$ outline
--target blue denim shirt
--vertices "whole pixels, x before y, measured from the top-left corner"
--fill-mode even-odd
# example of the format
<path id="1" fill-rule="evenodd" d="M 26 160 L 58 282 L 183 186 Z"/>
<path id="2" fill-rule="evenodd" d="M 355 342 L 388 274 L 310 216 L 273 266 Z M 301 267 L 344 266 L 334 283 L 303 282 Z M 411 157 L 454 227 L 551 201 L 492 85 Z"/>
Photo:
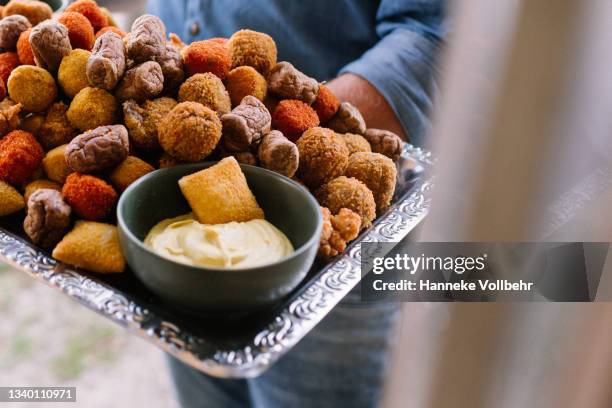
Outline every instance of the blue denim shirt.
<path id="1" fill-rule="evenodd" d="M 442 0 L 182 0 L 150 0 L 147 11 L 161 17 L 166 24 L 169 32 L 178 33 L 185 42 L 214 37 L 228 37 L 238 29 L 247 28 L 267 33 L 277 41 L 279 60 L 290 61 L 303 72 L 320 80 L 329 80 L 342 73 L 350 72 L 365 78 L 381 92 L 392 107 L 413 143 L 421 144 L 429 124 L 427 116 L 431 108 L 435 58 L 443 32 Z"/>

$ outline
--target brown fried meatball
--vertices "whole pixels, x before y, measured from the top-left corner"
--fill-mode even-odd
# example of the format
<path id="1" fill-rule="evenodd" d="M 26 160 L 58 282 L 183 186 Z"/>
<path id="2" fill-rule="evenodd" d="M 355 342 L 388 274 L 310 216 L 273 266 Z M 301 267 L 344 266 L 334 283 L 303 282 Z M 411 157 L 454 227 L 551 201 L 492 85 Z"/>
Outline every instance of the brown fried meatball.
<path id="1" fill-rule="evenodd" d="M 117 84 L 125 72 L 126 62 L 123 39 L 113 32 L 108 32 L 96 39 L 86 66 L 86 74 L 89 82 L 92 86 L 108 90 L 112 90 Z"/>
<path id="2" fill-rule="evenodd" d="M 173 99 L 168 97 L 164 97 L 146 101 L 139 106 L 134 100 L 129 100 L 123 103 L 124 122 L 129 132 L 130 141 L 138 148 L 149 151 L 159 150 L 160 148 L 158 137 L 158 126 L 161 121 L 178 103 Z"/>
<path id="3" fill-rule="evenodd" d="M 166 41 L 166 29 L 164 24 L 159 17 L 152 15 L 146 14 L 139 17 L 133 22 L 130 32 L 127 37 L 127 51 L 129 58 L 138 63 L 154 60 L 164 52 Z"/>
<path id="4" fill-rule="evenodd" d="M 347 146 L 349 150 L 349 155 L 358 152 L 371 152 L 371 148 L 370 144 L 363 136 L 355 134 L 349 133 L 341 135 Z"/>
<path id="5" fill-rule="evenodd" d="M 325 184 L 318 190 L 316 195 L 321 205 L 327 207 L 334 214 L 338 213 L 343 208 L 347 208 L 358 214 L 361 218 L 363 228 L 369 227 L 376 216 L 376 206 L 373 194 L 364 183 L 352 177 L 341 176 L 332 180 Z"/>
<path id="6" fill-rule="evenodd" d="M 153 98 L 162 92 L 164 79 L 161 67 L 157 62 L 152 61 L 148 61 L 135 66 L 127 71 L 114 92 L 119 101 L 123 101 L 131 99 L 141 102 Z"/>
<path id="7" fill-rule="evenodd" d="M 329 121 L 327 124 L 328 127 L 339 133 L 345 133 L 364 134 L 366 128 L 366 124 L 359 110 L 355 106 L 348 102 L 343 102 L 334 116 Z"/>
<path id="8" fill-rule="evenodd" d="M 246 96 L 241 103 L 229 113 L 225 114 L 221 118 L 223 129 L 224 146 L 229 150 L 235 152 L 240 152 L 248 150 L 254 144 L 258 144 L 264 134 L 269 133 L 271 126 L 271 118 L 270 114 L 263 103 L 253 96 Z"/>
<path id="9" fill-rule="evenodd" d="M 363 152 L 358 152 L 353 154 L 349 157 L 348 164 L 345 174 L 348 177 L 353 177 L 363 182 L 372 192 L 374 196 L 378 213 L 379 214 L 386 210 L 390 204 L 395 190 L 397 171 L 394 162 L 389 158 L 379 153 Z"/>
<path id="10" fill-rule="evenodd" d="M 72 50 L 72 48 L 67 27 L 57 21 L 47 20 L 32 28 L 30 33 L 29 40 L 34 56 L 35 61 L 37 65 L 53 73 L 57 72 L 63 57 L 69 54 Z"/>
<path id="11" fill-rule="evenodd" d="M 264 136 L 258 149 L 258 159 L 263 167 L 284 175 L 290 178 L 294 176 L 299 164 L 299 152 L 297 146 L 283 135 L 280 131 L 273 130 Z"/>
<path id="12" fill-rule="evenodd" d="M 121 162 L 128 156 L 129 150 L 128 130 L 122 125 L 112 125 L 110 126 L 101 126 L 86 132 L 74 138 L 68 145 L 65 151 L 65 159 L 71 169 L 76 172 L 85 173 L 91 173 L 98 172 L 112 168 Z"/>
<path id="13" fill-rule="evenodd" d="M 197 102 L 215 111 L 220 115 L 230 112 L 231 108 L 231 101 L 228 93 L 222 81 L 216 76 L 210 73 L 196 74 L 187 79 L 181 86 L 178 95 L 178 102 L 184 102 L 188 101 Z"/>
<path id="14" fill-rule="evenodd" d="M 316 80 L 304 74 L 298 70 L 289 62 L 283 61 L 276 64 L 268 77 L 268 90 L 274 95 L 282 99 L 293 99 L 300 100 L 308 104 L 312 104 L 316 100 L 319 90 L 319 85 Z"/>
<path id="15" fill-rule="evenodd" d="M 34 243 L 44 248 L 50 248 L 56 245 L 63 237 L 67 231 L 70 225 L 70 220 L 71 208 L 64 200 L 61 193 L 53 189 L 47 189 L 43 188 L 37 190 L 30 195 L 27 204 L 27 214 L 23 224 L 25 232 Z"/>
<path id="16" fill-rule="evenodd" d="M 370 128 L 364 133 L 364 138 L 370 143 L 372 151 L 387 156 L 395 162 L 399 160 L 404 143 L 398 134 L 385 130 Z"/>
<path id="17" fill-rule="evenodd" d="M 0 21 L 0 52 L 14 51 L 18 40 L 21 33 L 31 28 L 32 27 L 28 19 L 20 15 L 13 15 L 4 17 Z"/>
<path id="18" fill-rule="evenodd" d="M 344 174 L 348 161 L 349 154 L 348 149 L 342 138 L 330 129 L 316 127 L 307 130 L 297 142 L 297 146 L 299 151 L 299 161 L 298 176 L 309 188 L 316 188 L 330 180 Z"/>
<path id="19" fill-rule="evenodd" d="M 36 135 L 39 141 L 46 151 L 69 142 L 76 136 L 76 130 L 71 124 L 66 115 L 68 108 L 63 102 L 58 102 L 53 104 L 47 113 L 44 121 L 38 130 Z"/>

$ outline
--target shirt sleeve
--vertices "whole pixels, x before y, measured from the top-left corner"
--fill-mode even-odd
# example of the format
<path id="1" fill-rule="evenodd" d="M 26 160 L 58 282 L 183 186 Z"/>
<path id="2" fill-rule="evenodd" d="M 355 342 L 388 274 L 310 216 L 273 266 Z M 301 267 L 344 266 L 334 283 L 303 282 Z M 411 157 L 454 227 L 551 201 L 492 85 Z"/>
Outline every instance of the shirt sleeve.
<path id="1" fill-rule="evenodd" d="M 340 73 L 352 73 L 362 77 L 372 84 L 385 98 L 395 113 L 413 144 L 422 145 L 424 137 L 430 126 L 428 115 L 431 109 L 435 72 L 435 61 L 443 33 L 442 0 L 382 0 L 376 14 L 376 31 L 380 39 L 376 45 L 364 53 L 361 57 L 342 68 Z"/>

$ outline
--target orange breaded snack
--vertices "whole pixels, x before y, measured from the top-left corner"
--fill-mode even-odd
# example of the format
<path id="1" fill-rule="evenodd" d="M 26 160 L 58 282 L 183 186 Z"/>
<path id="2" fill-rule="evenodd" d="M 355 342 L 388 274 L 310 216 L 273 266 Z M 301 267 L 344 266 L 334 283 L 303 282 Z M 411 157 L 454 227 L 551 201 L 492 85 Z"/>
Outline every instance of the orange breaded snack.
<path id="1" fill-rule="evenodd" d="M 33 27 L 34 26 L 43 21 L 52 18 L 52 8 L 45 2 L 37 0 L 10 0 L 3 9 L 3 16 L 5 17 L 11 15 L 21 15 L 27 18 Z"/>
<path id="2" fill-rule="evenodd" d="M 281 131 L 287 138 L 294 142 L 298 140 L 304 131 L 319 125 L 319 118 L 314 110 L 307 104 L 298 100 L 282 100 L 277 105 L 272 116 L 272 127 L 277 130 Z"/>
<path id="3" fill-rule="evenodd" d="M 28 65 L 35 65 L 34 55 L 31 46 L 29 42 L 29 36 L 32 29 L 28 29 L 20 34 L 19 38 L 16 45 L 18 58 L 21 64 Z"/>
<path id="4" fill-rule="evenodd" d="M 18 56 L 16 52 L 5 52 L 0 54 L 0 77 L 4 83 L 6 85 L 11 72 L 18 66 L 20 65 L 20 61 Z"/>
<path id="5" fill-rule="evenodd" d="M 255 197 L 249 188 L 245 177 L 236 159 L 230 156 L 220 161 L 216 164 L 208 168 L 184 177 L 179 180 L 179 185 L 182 192 L 199 221 L 205 224 L 220 224 L 234 221 L 239 222 L 244 222 L 255 219 L 264 219 L 264 213 L 258 204 Z"/>
<path id="6" fill-rule="evenodd" d="M 63 12 L 58 18 L 58 22 L 67 27 L 71 45 L 73 49 L 80 48 L 80 49 L 91 50 L 95 40 L 93 27 L 87 18 L 82 14 L 75 12 Z"/>
<path id="7" fill-rule="evenodd" d="M 338 110 L 340 106 L 340 101 L 326 85 L 320 84 L 319 88 L 319 92 L 315 101 L 312 106 L 316 112 L 319 118 L 320 123 L 324 124 L 334 116 Z"/>
<path id="8" fill-rule="evenodd" d="M 83 219 L 95 221 L 103 219 L 109 215 L 117 201 L 118 196 L 113 187 L 101 179 L 90 175 L 86 175 L 79 173 L 72 173 L 67 178 L 62 190 L 62 193 L 77 215 Z"/>
<path id="9" fill-rule="evenodd" d="M 190 45 L 183 49 L 182 54 L 184 65 L 189 75 L 209 72 L 224 80 L 227 76 L 231 67 L 231 58 L 228 48 L 222 42 L 215 40 L 205 40 L 191 43 Z"/>
<path id="10" fill-rule="evenodd" d="M 24 183 L 31 178 L 40 165 L 44 154 L 42 148 L 31 133 L 20 130 L 15 130 L 8 133 L 5 137 L 0 140 L 0 179 L 12 184 L 17 185 Z"/>
<path id="11" fill-rule="evenodd" d="M 3 100 L 6 96 L 6 88 L 4 83 L 0 78 L 0 100 Z"/>
<path id="12" fill-rule="evenodd" d="M 109 31 L 113 32 L 120 36 L 122 38 L 126 36 L 125 32 L 119 28 L 114 26 L 108 26 L 101 29 L 97 32 L 96 32 L 95 36 L 96 40 L 98 38 L 105 33 Z"/>
<path id="13" fill-rule="evenodd" d="M 65 12 L 75 12 L 79 13 L 83 15 L 88 19 L 92 26 L 95 32 L 96 32 L 105 27 L 108 26 L 108 19 L 106 15 L 96 3 L 95 1 L 89 0 L 79 0 L 75 2 L 70 4 L 65 10 Z"/>
<path id="14" fill-rule="evenodd" d="M 226 79 L 226 88 L 229 94 L 233 106 L 239 105 L 245 96 L 251 95 L 262 101 L 265 100 L 267 93 L 267 83 L 265 78 L 256 70 L 249 66 L 241 66 L 230 71 Z"/>

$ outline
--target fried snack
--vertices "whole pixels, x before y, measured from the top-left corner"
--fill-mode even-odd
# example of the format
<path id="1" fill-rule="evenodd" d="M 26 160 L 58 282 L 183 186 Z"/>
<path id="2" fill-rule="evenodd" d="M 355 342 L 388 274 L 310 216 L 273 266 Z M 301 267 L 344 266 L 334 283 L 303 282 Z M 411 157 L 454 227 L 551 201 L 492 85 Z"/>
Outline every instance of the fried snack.
<path id="1" fill-rule="evenodd" d="M 230 53 L 232 61 L 232 68 L 243 66 L 250 66 L 254 68 L 263 75 L 267 76 L 271 70 L 276 65 L 277 55 L 277 49 L 274 40 L 267 34 L 250 30 L 240 30 L 233 34 L 227 43 Z"/>
<path id="2" fill-rule="evenodd" d="M 124 271 L 125 267 L 125 260 L 121 250 L 118 231 L 116 226 L 102 223 L 85 221 L 77 221 L 74 228 L 59 242 L 53 251 L 52 256 L 59 261 L 95 272 L 100 273 L 120 273 Z"/>
<path id="3" fill-rule="evenodd" d="M 125 72 L 126 66 L 126 59 L 123 40 L 116 34 L 112 32 L 107 32 L 96 40 L 86 66 L 86 74 L 90 85 L 107 90 L 112 90 L 117 84 Z"/>
<path id="4" fill-rule="evenodd" d="M 159 150 L 160 148 L 158 137 L 158 126 L 161 121 L 178 103 L 173 99 L 168 97 L 164 97 L 145 101 L 142 105 L 138 105 L 136 101 L 130 100 L 123 103 L 124 122 L 129 132 L 130 142 L 140 149 L 150 151 Z"/>
<path id="5" fill-rule="evenodd" d="M 11 73 L 14 69 L 20 65 L 20 61 L 17 53 L 13 52 L 2 52 L 0 55 L 0 77 L 6 86 L 7 85 L 8 79 Z"/>
<path id="6" fill-rule="evenodd" d="M 349 133 L 341 135 L 343 139 L 346 144 L 349 151 L 349 155 L 358 152 L 371 152 L 371 148 L 370 144 L 363 136 L 355 134 Z"/>
<path id="7" fill-rule="evenodd" d="M 86 68 L 91 52 L 81 49 L 74 49 L 68 55 L 63 58 L 58 71 L 58 81 L 65 94 L 71 99 L 74 98 L 77 93 L 90 85 L 86 72 Z"/>
<path id="8" fill-rule="evenodd" d="M 99 38 L 101 36 L 105 33 L 111 31 L 109 32 L 113 32 L 123 39 L 127 34 L 122 30 L 119 28 L 115 26 L 107 26 L 98 31 L 95 35 L 95 39 Z"/>
<path id="9" fill-rule="evenodd" d="M 68 145 L 62 145 L 50 150 L 45 156 L 42 161 L 43 168 L 47 178 L 60 184 L 64 184 L 68 175 L 72 173 L 72 169 L 68 165 L 65 158 L 65 151 Z"/>
<path id="10" fill-rule="evenodd" d="M 265 78 L 253 68 L 249 66 L 241 66 L 230 71 L 226 79 L 226 87 L 230 97 L 233 106 L 239 105 L 244 97 L 250 95 L 255 97 L 263 102 L 265 100 L 267 93 L 267 83 Z"/>
<path id="11" fill-rule="evenodd" d="M 63 12 L 58 18 L 58 22 L 67 27 L 70 42 L 73 49 L 82 48 L 80 49 L 91 50 L 95 41 L 94 31 L 92 26 L 88 19 L 80 13 L 72 12 Z"/>
<path id="12" fill-rule="evenodd" d="M 35 180 L 29 183 L 25 186 L 24 193 L 24 197 L 26 202 L 32 194 L 36 191 L 40 189 L 48 189 L 55 190 L 61 193 L 62 186 L 54 181 L 43 179 L 38 179 L 40 180 Z"/>
<path id="13" fill-rule="evenodd" d="M 152 61 L 148 61 L 135 66 L 127 71 L 114 92 L 119 101 L 123 101 L 131 99 L 141 102 L 153 98 L 162 92 L 164 79 L 161 67 L 157 62 Z"/>
<path id="14" fill-rule="evenodd" d="M 0 80 L 0 100 L 3 100 L 6 96 L 6 88 L 4 82 Z"/>
<path id="15" fill-rule="evenodd" d="M 231 67 L 231 58 L 228 48 L 223 44 L 214 40 L 205 40 L 193 42 L 182 50 L 182 54 L 184 65 L 188 75 L 193 75 L 199 73 L 211 73 L 223 80 L 227 77 Z"/>
<path id="16" fill-rule="evenodd" d="M 44 248 L 50 248 L 56 245 L 63 237 L 69 228 L 71 220 L 70 221 L 71 208 L 64 200 L 61 193 L 55 189 L 39 189 L 32 193 L 27 202 L 27 214 L 24 221 L 23 226 L 26 233 L 33 243 Z"/>
<path id="17" fill-rule="evenodd" d="M 394 162 L 389 158 L 379 153 L 363 152 L 359 152 L 349 156 L 348 165 L 345 174 L 348 177 L 353 177 L 361 181 L 372 191 L 376 204 L 377 210 L 379 214 L 388 208 L 391 202 L 395 190 L 397 171 Z"/>
<path id="18" fill-rule="evenodd" d="M 338 214 L 342 208 L 347 208 L 358 214 L 362 220 L 361 227 L 365 228 L 369 227 L 376 216 L 376 206 L 373 194 L 364 183 L 354 178 L 350 178 L 345 176 L 341 176 L 332 180 L 325 184 L 318 190 L 316 195 L 319 202 L 322 206 L 329 208 L 332 214 Z"/>
<path id="19" fill-rule="evenodd" d="M 100 126 L 109 125 L 116 123 L 118 119 L 118 104 L 114 96 L 105 90 L 97 88 L 87 87 L 78 92 L 72 101 L 67 112 L 67 116 L 73 126 L 83 132 Z"/>
<path id="20" fill-rule="evenodd" d="M 52 8 L 45 2 L 37 0 L 10 0 L 3 9 L 3 16 L 18 15 L 25 16 L 32 26 L 35 26 L 45 20 L 52 18 Z"/>
<path id="21" fill-rule="evenodd" d="M 398 135 L 390 131 L 370 128 L 364 134 L 364 138 L 370 143 L 372 151 L 378 153 L 385 155 L 395 162 L 399 160 L 404 143 Z"/>
<path id="22" fill-rule="evenodd" d="M 321 207 L 323 218 L 323 227 L 320 240 L 318 255 L 324 259 L 329 259 L 341 253 L 346 249 L 347 243 L 355 239 L 358 235 L 361 228 L 361 220 L 360 216 L 351 210 L 346 208 L 341 208 L 337 215 L 332 215 L 327 207 Z"/>
<path id="23" fill-rule="evenodd" d="M 232 157 L 228 157 L 213 166 L 182 178 L 178 181 L 180 188 L 199 222 L 206 224 L 220 224 L 234 221 L 239 222 L 244 222 L 256 219 L 264 219 L 264 212 L 259 206 L 255 197 L 248 187 L 246 179 L 237 161 Z"/>
<path id="24" fill-rule="evenodd" d="M 221 137 L 222 125 L 216 113 L 203 105 L 195 102 L 182 102 L 175 106 L 161 121 L 158 127 L 158 135 L 160 144 L 165 151 L 178 160 L 188 162 L 196 162 L 202 160 L 212 152 L 218 143 Z"/>
<path id="25" fill-rule="evenodd" d="M 69 36 L 68 28 L 58 22 L 51 20 L 47 20 L 32 28 L 29 39 L 34 54 L 34 58 L 37 65 L 51 72 L 56 72 L 61 62 L 62 58 L 70 53 L 72 49 Z"/>
<path id="26" fill-rule="evenodd" d="M 121 192 L 125 190 L 128 186 L 141 177 L 155 170 L 151 165 L 135 156 L 128 156 L 125 160 L 118 165 L 112 172 L 109 177 L 110 181 L 117 191 Z"/>
<path id="27" fill-rule="evenodd" d="M 22 32 L 31 28 L 32 26 L 26 17 L 19 15 L 4 16 L 0 21 L 0 52 L 14 51 L 19 37 Z"/>
<path id="28" fill-rule="evenodd" d="M 164 47 L 162 53 L 154 59 L 161 67 L 164 78 L 164 93 L 175 95 L 176 90 L 183 81 L 185 76 L 182 59 L 178 47 L 171 43 L 167 43 Z"/>
<path id="29" fill-rule="evenodd" d="M 330 129 L 315 127 L 304 132 L 303 136 L 298 140 L 297 145 L 299 152 L 299 159 L 298 176 L 309 188 L 316 188 L 330 180 L 344 174 L 348 161 L 349 152 L 347 147 L 341 137 Z"/>
<path id="30" fill-rule="evenodd" d="M 56 147 L 70 142 L 76 135 L 76 130 L 71 124 L 66 115 L 68 108 L 68 106 L 62 102 L 58 102 L 53 104 L 47 113 L 44 121 L 36 134 L 39 141 L 45 150 L 49 150 Z"/>
<path id="31" fill-rule="evenodd" d="M 321 123 L 324 124 L 328 122 L 337 112 L 340 106 L 340 102 L 333 92 L 326 86 L 320 83 L 319 88 L 319 92 L 317 95 L 317 97 L 312 106 L 316 112 L 318 116 Z"/>
<path id="32" fill-rule="evenodd" d="M 113 168 L 124 160 L 129 155 L 129 142 L 127 129 L 122 125 L 111 125 L 109 126 L 101 126 L 86 132 L 74 138 L 67 146 L 65 152 L 65 157 L 69 167 L 75 172 L 86 173 L 94 173 Z"/>
<path id="33" fill-rule="evenodd" d="M 16 45 L 17 53 L 20 63 L 26 65 L 35 65 L 35 61 L 33 52 L 29 40 L 29 36 L 31 32 L 31 29 L 28 29 L 20 34 L 19 38 Z"/>
<path id="34" fill-rule="evenodd" d="M 292 141 L 297 141 L 306 130 L 319 126 L 319 119 L 315 111 L 307 104 L 298 100 L 282 100 L 277 105 L 272 116 L 272 127 L 282 132 L 288 138 Z"/>
<path id="35" fill-rule="evenodd" d="M 75 12 L 79 13 L 83 15 L 88 19 L 91 24 L 93 28 L 94 32 L 96 32 L 105 27 L 108 26 L 108 19 L 106 15 L 102 9 L 97 5 L 95 1 L 89 0 L 78 0 L 73 3 L 69 4 L 65 11 L 66 12 Z"/>
<path id="36" fill-rule="evenodd" d="M 263 167 L 281 174 L 290 178 L 294 176 L 299 164 L 299 152 L 297 146 L 278 131 L 274 130 L 264 136 L 259 146 L 258 153 L 258 157 L 259 161 Z"/>
<path id="37" fill-rule="evenodd" d="M 42 112 L 49 108 L 55 100 L 57 96 L 57 87 L 55 81 L 49 72 L 42 68 L 28 65 L 22 65 L 13 70 L 8 80 L 7 85 L 8 91 L 11 99 L 22 105 L 23 109 L 29 112 Z"/>
<path id="38" fill-rule="evenodd" d="M 222 82 L 218 77 L 210 73 L 203 73 L 194 75 L 187 79 L 181 86 L 178 95 L 178 102 L 184 102 L 188 101 L 197 102 L 215 111 L 220 115 L 226 114 L 231 111 L 231 103 L 229 95 Z"/>
<path id="39" fill-rule="evenodd" d="M 41 127 L 45 120 L 45 115 L 38 113 L 40 114 L 30 114 L 23 118 L 21 121 L 20 129 L 31 133 L 36 136 Z"/>
<path id="40" fill-rule="evenodd" d="M 221 117 L 223 132 L 224 147 L 228 150 L 234 152 L 242 152 L 248 150 L 253 144 L 257 144 L 265 134 L 269 132 L 271 127 L 271 118 L 270 114 L 263 103 L 253 96 L 246 96 L 240 104 L 230 112 Z"/>
<path id="41" fill-rule="evenodd" d="M 229 151 L 222 146 L 220 146 L 218 150 L 218 154 L 220 159 L 228 157 L 233 157 L 238 163 L 242 164 L 246 164 L 254 166 L 258 166 L 258 160 L 256 156 L 250 151 L 237 152 L 233 152 Z"/>
<path id="42" fill-rule="evenodd" d="M 337 112 L 327 124 L 328 127 L 339 133 L 351 133 L 363 135 L 366 129 L 366 124 L 361 114 L 357 108 L 348 102 L 342 102 Z"/>
<path id="43" fill-rule="evenodd" d="M 164 24 L 160 18 L 153 15 L 146 14 L 137 18 L 132 24 L 131 31 L 127 37 L 127 54 L 129 58 L 138 63 L 154 60 L 164 52 L 166 43 L 166 29 Z"/>
<path id="44" fill-rule="evenodd" d="M 78 173 L 71 173 L 67 178 L 62 190 L 62 194 L 78 216 L 86 220 L 97 221 L 106 218 L 111 212 L 117 201 L 118 196 L 113 187 L 101 179 L 90 175 L 86 175 Z"/>
<path id="45" fill-rule="evenodd" d="M 21 111 L 21 104 L 16 104 L 11 101 L 11 103 L 6 103 L 0 104 L 0 139 L 6 134 L 11 131 L 17 129 L 20 125 L 21 120 L 19 115 Z M 10 101 L 10 99 L 6 98 L 5 101 Z"/>
<path id="46" fill-rule="evenodd" d="M 168 153 L 163 152 L 165 153 L 162 153 L 158 160 L 158 166 L 160 169 L 164 168 L 168 168 L 176 166 L 182 163 L 168 154 Z"/>
<path id="47" fill-rule="evenodd" d="M 316 80 L 304 74 L 298 70 L 289 62 L 283 61 L 276 64 L 268 76 L 268 89 L 270 93 L 282 99 L 293 99 L 300 100 L 310 105 L 316 100 L 319 90 L 319 85 Z"/>
<path id="48" fill-rule="evenodd" d="M 0 217 L 6 216 L 16 212 L 24 208 L 25 206 L 25 202 L 23 197 L 17 190 L 7 183 L 0 180 Z"/>
<path id="49" fill-rule="evenodd" d="M 0 179 L 14 185 L 19 185 L 29 180 L 33 175 L 40 165 L 44 154 L 42 149 L 32 134 L 21 130 L 13 130 L 0 140 Z"/>

